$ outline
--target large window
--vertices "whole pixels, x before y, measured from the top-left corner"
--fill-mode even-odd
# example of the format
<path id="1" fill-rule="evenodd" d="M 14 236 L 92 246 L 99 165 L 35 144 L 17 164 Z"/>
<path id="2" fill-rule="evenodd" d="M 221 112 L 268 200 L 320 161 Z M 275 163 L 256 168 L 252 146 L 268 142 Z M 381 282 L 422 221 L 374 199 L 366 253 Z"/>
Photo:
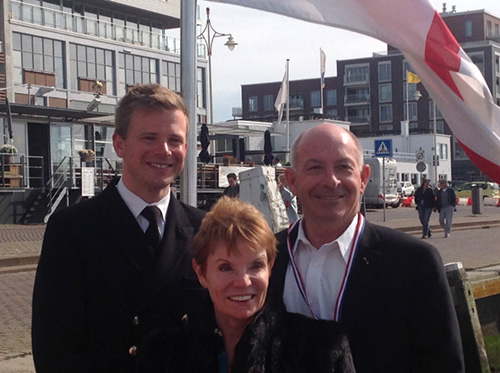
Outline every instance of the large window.
<path id="1" fill-rule="evenodd" d="M 388 122 L 392 122 L 392 105 L 390 104 L 386 105 L 380 105 L 379 110 L 379 115 L 380 121 L 381 123 Z"/>
<path id="2" fill-rule="evenodd" d="M 331 90 L 326 90 L 326 105 L 328 106 L 337 105 L 337 90 L 333 90 L 329 89 Z"/>
<path id="3" fill-rule="evenodd" d="M 250 98 L 249 96 L 248 102 L 249 106 L 249 110 L 250 112 L 254 112 L 258 111 L 258 97 L 256 96 L 251 96 Z"/>
<path id="4" fill-rule="evenodd" d="M 181 87 L 181 66 L 179 63 L 167 61 L 162 61 L 162 84 L 170 89 L 180 93 Z"/>
<path id="5" fill-rule="evenodd" d="M 198 67 L 197 70 L 197 106 L 199 108 L 206 108 L 206 103 L 205 76 L 206 71 L 204 68 Z"/>
<path id="6" fill-rule="evenodd" d="M 346 88 L 346 93 L 345 102 L 346 104 L 350 104 L 365 103 L 369 101 L 370 93 L 369 88 Z"/>
<path id="7" fill-rule="evenodd" d="M 439 158 L 443 160 L 447 160 L 448 158 L 448 145 L 446 144 L 437 144 Z"/>
<path id="8" fill-rule="evenodd" d="M 408 119 L 410 121 L 417 121 L 418 119 L 418 106 L 416 101 L 412 101 L 414 102 L 409 102 L 407 106 L 406 102 L 404 105 L 404 120 Z M 408 114 L 407 112 L 408 109 Z"/>
<path id="9" fill-rule="evenodd" d="M 484 53 L 482 52 L 470 52 L 468 54 L 472 61 L 479 69 L 482 73 L 484 76 Z"/>
<path id="10" fill-rule="evenodd" d="M 317 107 L 321 107 L 321 92 L 319 91 L 311 91 L 310 94 L 310 99 L 311 107 L 313 108 Z"/>
<path id="11" fill-rule="evenodd" d="M 290 95 L 289 99 L 290 103 L 290 108 L 296 108 L 300 109 L 304 107 L 304 101 L 303 96 L 302 94 L 298 94 L 296 95 Z"/>
<path id="12" fill-rule="evenodd" d="M 391 81 L 391 62 L 389 61 L 378 62 L 378 78 L 379 82 L 390 81 Z"/>
<path id="13" fill-rule="evenodd" d="M 263 99 L 264 111 L 273 111 L 275 110 L 274 103 L 274 95 L 264 95 Z"/>
<path id="14" fill-rule="evenodd" d="M 138 84 L 158 83 L 158 60 L 153 58 L 144 57 L 136 55 L 121 53 L 119 53 L 119 95 L 126 93 L 127 87 L 134 86 Z"/>
<path id="15" fill-rule="evenodd" d="M 81 90 L 80 81 L 85 80 L 99 80 L 106 83 L 105 93 L 109 94 L 114 94 L 114 88 L 113 79 L 114 75 L 113 56 L 112 51 L 98 48 L 75 44 L 70 44 L 70 59 L 72 75 L 70 83 L 73 90 Z"/>
<path id="16" fill-rule="evenodd" d="M 465 36 L 467 37 L 471 37 L 472 35 L 472 21 L 470 20 L 466 20 L 465 23 Z"/>
<path id="17" fill-rule="evenodd" d="M 345 66 L 345 75 L 344 80 L 345 84 L 369 82 L 369 67 L 366 63 L 366 65 L 353 65 Z"/>
<path id="18" fill-rule="evenodd" d="M 392 85 L 390 84 L 380 84 L 379 87 L 379 102 L 391 102 L 392 100 Z"/>
<path id="19" fill-rule="evenodd" d="M 13 62 L 14 84 L 18 85 L 25 83 L 32 83 L 25 81 L 25 71 L 41 72 L 55 76 L 55 86 L 58 88 L 65 88 L 64 59 L 64 47 L 61 41 L 29 35 L 17 33 L 13 33 Z"/>

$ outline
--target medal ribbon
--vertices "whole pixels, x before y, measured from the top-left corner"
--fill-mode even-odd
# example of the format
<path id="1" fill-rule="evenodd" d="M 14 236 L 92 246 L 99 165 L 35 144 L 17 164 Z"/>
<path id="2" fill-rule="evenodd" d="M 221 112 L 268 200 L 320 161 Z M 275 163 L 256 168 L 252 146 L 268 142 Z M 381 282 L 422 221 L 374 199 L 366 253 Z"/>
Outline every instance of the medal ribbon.
<path id="1" fill-rule="evenodd" d="M 346 265 L 346 267 L 337 299 L 335 305 L 333 320 L 339 321 L 340 316 L 340 312 L 342 305 L 346 287 L 351 269 L 355 258 L 359 242 L 359 239 L 363 232 L 365 221 L 363 214 L 358 213 L 358 220 L 354 234 L 348 259 Z M 318 319 L 308 300 L 307 294 L 303 279 L 295 261 L 292 243 L 290 237 L 290 233 L 300 221 L 299 219 L 288 228 L 288 252 L 293 273 L 299 290 L 314 319 Z"/>

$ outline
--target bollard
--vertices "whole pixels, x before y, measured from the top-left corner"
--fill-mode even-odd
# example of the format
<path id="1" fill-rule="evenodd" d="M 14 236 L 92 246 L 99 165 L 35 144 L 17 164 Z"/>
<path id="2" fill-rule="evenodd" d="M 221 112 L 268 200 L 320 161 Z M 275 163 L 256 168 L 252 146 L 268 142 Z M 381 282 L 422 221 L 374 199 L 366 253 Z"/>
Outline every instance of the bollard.
<path id="1" fill-rule="evenodd" d="M 445 264 L 447 277 L 455 308 L 459 324 L 463 348 L 465 364 L 465 371 L 469 373 L 490 373 L 490 369 L 482 332 L 472 288 L 469 281 L 467 279 L 467 275 L 461 262 Z"/>
<path id="2" fill-rule="evenodd" d="M 472 184 L 472 191 L 471 189 L 472 195 L 472 214 L 482 214 L 483 207 L 483 203 L 482 190 L 481 186 L 477 184 Z"/>

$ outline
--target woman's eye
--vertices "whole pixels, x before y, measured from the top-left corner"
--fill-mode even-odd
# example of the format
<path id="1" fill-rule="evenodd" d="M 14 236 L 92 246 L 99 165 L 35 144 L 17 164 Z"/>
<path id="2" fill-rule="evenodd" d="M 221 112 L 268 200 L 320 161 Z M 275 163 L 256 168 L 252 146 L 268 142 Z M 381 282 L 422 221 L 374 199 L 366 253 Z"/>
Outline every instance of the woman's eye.
<path id="1" fill-rule="evenodd" d="M 224 264 L 219 266 L 219 271 L 224 272 L 230 271 L 231 269 L 232 268 L 228 265 Z"/>

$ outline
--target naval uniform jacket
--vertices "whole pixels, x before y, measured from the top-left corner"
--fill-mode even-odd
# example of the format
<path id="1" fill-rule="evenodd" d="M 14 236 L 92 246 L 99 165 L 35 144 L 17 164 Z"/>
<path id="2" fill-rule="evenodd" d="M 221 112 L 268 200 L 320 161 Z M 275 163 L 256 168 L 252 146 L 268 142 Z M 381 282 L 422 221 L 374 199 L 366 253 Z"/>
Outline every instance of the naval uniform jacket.
<path id="1" fill-rule="evenodd" d="M 346 287 L 345 294 L 340 311 L 340 323 L 349 340 L 356 372 L 464 372 L 462 347 L 458 324 L 442 261 L 438 252 L 434 247 L 405 233 L 379 226 L 366 222 Z M 286 272 L 289 261 L 287 249 L 287 231 L 282 231 L 276 235 L 279 241 L 277 260 L 273 268 L 269 293 L 269 297 L 282 297 Z M 297 238 L 298 223 L 289 236 L 293 246 Z"/>
<path id="2" fill-rule="evenodd" d="M 205 212 L 181 203 L 172 195 L 166 216 L 165 230 L 160 252 L 156 258 L 149 249 L 144 233 L 116 189 L 116 179 L 101 194 L 87 201 L 54 213 L 47 225 L 35 281 L 33 300 L 32 343 L 36 372 L 131 372 L 135 370 L 137 346 L 142 338 L 156 328 L 173 323 L 198 304 L 205 294 L 192 268 L 192 239 L 200 224 Z"/>

